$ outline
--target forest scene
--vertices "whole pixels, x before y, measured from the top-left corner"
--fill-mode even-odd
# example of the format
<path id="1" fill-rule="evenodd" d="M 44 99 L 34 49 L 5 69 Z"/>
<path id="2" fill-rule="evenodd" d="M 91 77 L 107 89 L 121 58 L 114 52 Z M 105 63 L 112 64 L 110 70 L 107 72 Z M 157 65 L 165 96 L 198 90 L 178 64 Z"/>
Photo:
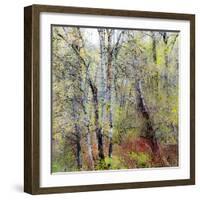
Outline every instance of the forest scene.
<path id="1" fill-rule="evenodd" d="M 158 30 L 140 30 L 113 28 L 87 27 L 51 25 L 51 75 L 52 81 L 51 90 L 52 100 L 51 111 L 52 137 L 51 146 L 52 150 L 51 163 L 51 173 L 62 172 L 88 171 L 99 170 L 112 170 L 161 167 L 175 167 L 179 165 L 178 150 L 178 122 L 179 62 L 179 32 Z"/>

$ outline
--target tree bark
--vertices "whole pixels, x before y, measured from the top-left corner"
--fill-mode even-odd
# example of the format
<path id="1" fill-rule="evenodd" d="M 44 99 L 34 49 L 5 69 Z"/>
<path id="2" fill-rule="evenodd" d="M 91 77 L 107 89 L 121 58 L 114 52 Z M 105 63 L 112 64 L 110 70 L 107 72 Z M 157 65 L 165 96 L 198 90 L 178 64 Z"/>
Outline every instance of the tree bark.
<path id="1" fill-rule="evenodd" d="M 152 32 L 152 55 L 154 64 L 157 64 L 157 53 L 156 50 L 157 52 L 156 39 L 155 32 Z"/>
<path id="2" fill-rule="evenodd" d="M 99 122 L 99 118 L 98 101 L 98 90 L 96 86 L 94 84 L 90 78 L 89 79 L 89 83 L 92 93 L 93 98 L 93 102 L 95 118 L 95 130 L 97 139 L 98 147 L 98 154 L 100 161 L 104 161 L 105 156 L 104 155 L 103 141 L 103 137 L 100 126 Z"/>
<path id="3" fill-rule="evenodd" d="M 78 81 L 79 79 L 81 89 L 83 93 L 83 97 L 81 99 L 80 103 L 83 109 L 84 117 L 84 124 L 86 128 L 86 142 L 88 151 L 88 155 L 89 161 L 90 169 L 94 169 L 94 162 L 92 150 L 91 139 L 91 135 L 89 125 L 89 119 L 87 106 L 88 102 L 88 90 L 89 68 L 89 64 L 86 64 L 86 62 L 80 53 L 80 49 L 84 47 L 84 41 L 81 33 L 79 28 L 77 28 L 77 32 L 81 41 L 81 45 L 80 43 L 72 44 L 71 46 L 77 56 L 79 61 L 79 66 L 83 72 L 81 64 L 85 67 L 85 77 L 83 80 L 82 75 L 83 74 L 79 74 Z M 78 148 L 79 144 L 78 146 L 77 144 L 77 150 Z"/>
<path id="4" fill-rule="evenodd" d="M 146 132 L 145 133 L 145 138 L 149 139 L 150 143 L 150 146 L 152 150 L 153 156 L 158 158 L 164 166 L 169 166 L 169 164 L 165 157 L 163 156 L 162 151 L 155 135 L 155 130 L 153 127 L 152 120 L 151 120 L 149 111 L 147 105 L 146 105 L 142 90 L 141 80 L 139 78 L 136 83 L 137 98 L 138 104 L 138 110 L 139 110 L 146 121 L 145 128 Z"/>
<path id="5" fill-rule="evenodd" d="M 79 121 L 78 118 L 78 114 L 75 97 L 74 96 L 72 103 L 73 114 L 73 118 L 75 123 L 74 125 L 75 137 L 76 150 L 76 154 L 77 168 L 80 170 L 82 167 L 81 149 L 81 132 L 78 122 Z"/>
<path id="6" fill-rule="evenodd" d="M 107 100 L 108 106 L 109 124 L 109 146 L 108 155 L 111 159 L 112 157 L 112 149 L 113 144 L 112 142 L 113 128 L 113 124 L 112 107 L 112 77 L 112 60 L 113 56 L 112 53 L 113 53 L 111 44 L 112 42 L 112 30 L 111 30 L 109 31 L 108 32 L 108 46 L 107 50 L 108 54 L 107 53 L 108 58 L 107 73 Z"/>
<path id="7" fill-rule="evenodd" d="M 169 63 L 168 48 L 168 40 L 169 38 L 167 33 L 166 32 L 160 33 L 165 46 L 164 47 L 164 62 L 165 66 L 164 79 L 164 87 L 166 91 L 167 97 L 168 100 L 169 92 L 169 87 L 168 89 L 169 80 L 167 79 L 169 79 L 168 75 L 169 77 L 168 73 L 169 67 Z"/>
<path id="8" fill-rule="evenodd" d="M 94 169 L 94 162 L 92 150 L 91 140 L 91 136 L 89 127 L 88 125 L 87 130 L 86 139 L 88 151 L 89 163 L 91 171 L 92 170 Z"/>
<path id="9" fill-rule="evenodd" d="M 77 155 L 77 166 L 79 170 L 82 168 L 82 164 L 81 151 L 81 142 L 80 144 L 81 139 L 80 134 L 80 129 L 79 131 L 80 128 L 76 125 L 75 124 L 76 134 L 76 141 Z"/>
<path id="10" fill-rule="evenodd" d="M 139 78 L 136 83 L 137 98 L 138 108 L 142 115 L 146 120 L 146 134 L 145 136 L 149 138 L 153 138 L 155 135 L 154 136 L 154 131 L 151 120 L 150 119 L 150 115 L 146 104 L 144 98 L 142 90 L 141 81 Z"/>
<path id="11" fill-rule="evenodd" d="M 82 103 L 84 114 L 84 124 L 86 128 L 86 141 L 88 152 L 89 164 L 89 168 L 93 170 L 94 168 L 94 161 L 92 148 L 91 139 L 90 124 L 90 120 L 88 106 L 88 98 L 89 87 L 88 83 L 89 73 L 89 66 L 85 66 L 86 70 L 85 75 L 85 80 L 83 82 L 83 99 Z"/>
<path id="12" fill-rule="evenodd" d="M 104 124 L 106 120 L 106 106 L 105 108 L 106 100 L 106 83 L 105 85 L 106 77 L 106 59 L 107 61 L 106 55 L 105 38 L 105 29 L 98 29 L 100 45 L 100 83 L 99 92 L 101 111 L 101 126 L 102 136 L 104 133 Z"/>

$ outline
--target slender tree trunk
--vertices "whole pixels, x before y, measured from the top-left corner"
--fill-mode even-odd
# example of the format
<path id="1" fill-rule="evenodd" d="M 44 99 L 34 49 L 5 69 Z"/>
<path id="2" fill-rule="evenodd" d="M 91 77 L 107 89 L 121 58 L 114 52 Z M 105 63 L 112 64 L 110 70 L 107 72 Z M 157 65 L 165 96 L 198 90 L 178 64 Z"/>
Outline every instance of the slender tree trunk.
<path id="1" fill-rule="evenodd" d="M 156 39 L 155 32 L 152 32 L 152 55 L 154 64 L 157 64 L 157 50 Z"/>
<path id="2" fill-rule="evenodd" d="M 168 88 L 169 81 L 169 77 L 168 73 L 169 67 L 169 63 L 168 48 L 168 36 L 166 32 L 165 31 L 162 35 L 162 38 L 165 46 L 164 47 L 164 62 L 165 66 L 164 81 L 164 87 L 166 91 L 167 96 L 167 100 L 169 96 L 169 86 Z"/>
<path id="3" fill-rule="evenodd" d="M 108 133 L 109 139 L 109 145 L 108 154 L 109 158 L 112 158 L 113 146 L 113 112 L 114 96 L 113 94 L 115 86 L 114 74 L 115 64 L 116 66 L 116 61 L 119 51 L 120 47 L 121 43 L 120 45 L 121 38 L 124 33 L 124 31 L 123 31 L 119 34 L 117 38 L 115 38 L 116 34 L 117 33 L 113 30 L 107 30 L 107 92 L 106 97 L 107 95 L 106 102 L 107 100 L 108 109 L 109 129 L 109 135 Z M 112 48 L 112 42 L 113 40 L 117 42 L 115 44 Z"/>
<path id="4" fill-rule="evenodd" d="M 156 34 L 153 30 L 151 34 L 152 40 L 152 58 L 154 65 L 157 65 L 157 45 Z M 155 93 L 155 98 L 158 98 L 159 90 L 159 75 L 157 70 L 155 77 L 154 75 L 151 79 L 153 79 L 152 82 L 153 80 L 153 84 L 151 81 L 150 85 L 152 85 L 152 89 L 151 87 L 153 93 Z"/>
<path id="5" fill-rule="evenodd" d="M 89 66 L 84 66 L 86 67 L 85 71 L 86 69 L 85 77 L 85 81 L 83 81 L 83 92 L 84 94 L 82 103 L 84 114 L 84 124 L 86 128 L 86 141 L 88 152 L 89 164 L 89 168 L 93 170 L 94 168 L 94 161 L 92 147 L 91 140 L 90 123 L 89 111 L 88 104 L 88 99 L 89 87 L 88 82 L 89 76 L 89 72 L 88 70 Z"/>
<path id="6" fill-rule="evenodd" d="M 112 157 L 112 148 L 113 144 L 112 142 L 113 128 L 113 124 L 112 107 L 112 77 L 112 60 L 113 56 L 112 55 L 112 45 L 111 47 L 112 39 L 112 30 L 110 30 L 108 34 L 108 47 L 107 49 L 108 53 L 108 57 L 107 74 L 107 101 L 108 105 L 109 125 L 109 146 L 108 155 L 111 159 Z"/>
<path id="7" fill-rule="evenodd" d="M 99 95 L 101 110 L 101 130 L 103 135 L 104 133 L 104 124 L 106 120 L 106 106 L 105 108 L 106 101 L 105 96 L 106 98 L 106 87 L 105 83 L 106 79 L 106 59 L 107 61 L 106 55 L 105 38 L 105 30 L 103 29 L 98 29 L 100 45 L 100 80 Z"/>
<path id="8" fill-rule="evenodd" d="M 99 118 L 98 101 L 98 90 L 96 86 L 92 83 L 91 79 L 89 79 L 89 83 L 92 93 L 93 98 L 93 102 L 95 118 L 95 130 L 97 139 L 98 147 L 98 153 L 100 161 L 104 161 L 105 156 L 104 155 L 103 141 L 103 137 L 100 126 L 99 122 Z"/>

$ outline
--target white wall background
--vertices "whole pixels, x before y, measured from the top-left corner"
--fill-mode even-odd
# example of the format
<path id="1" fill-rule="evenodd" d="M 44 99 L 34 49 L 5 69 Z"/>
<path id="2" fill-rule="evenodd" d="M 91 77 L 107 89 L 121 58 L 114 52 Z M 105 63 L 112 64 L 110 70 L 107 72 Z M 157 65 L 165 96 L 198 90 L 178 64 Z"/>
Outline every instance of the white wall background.
<path id="1" fill-rule="evenodd" d="M 200 78 L 200 50 L 200 0 L 56 0 L 37 0 L 33 1 L 29 0 L 20 1 L 14 0 L 5 0 L 1 1 L 0 12 L 0 98 L 0 181 L 0 199 L 13 199 L 20 200 L 39 199 L 43 200 L 48 198 L 48 200 L 62 199 L 79 200 L 85 199 L 89 200 L 108 199 L 153 199 L 155 200 L 160 199 L 164 200 L 175 199 L 199 199 L 200 193 L 200 138 L 199 134 L 200 130 Z M 60 194 L 33 196 L 23 193 L 23 7 L 34 3 L 35 4 L 49 4 L 72 6 L 107 8 L 141 10 L 154 11 L 190 13 L 196 14 L 196 103 L 196 164 L 196 186 L 183 186 L 158 188 L 144 189 L 120 190 L 111 191 L 93 192 L 66 194 Z"/>

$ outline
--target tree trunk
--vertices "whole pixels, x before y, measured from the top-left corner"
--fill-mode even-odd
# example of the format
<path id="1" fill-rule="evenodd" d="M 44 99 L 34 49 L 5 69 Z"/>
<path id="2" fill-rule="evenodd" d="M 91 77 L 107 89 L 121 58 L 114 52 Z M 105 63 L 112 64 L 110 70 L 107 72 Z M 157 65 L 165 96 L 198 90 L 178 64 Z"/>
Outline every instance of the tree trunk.
<path id="1" fill-rule="evenodd" d="M 91 136 L 89 121 L 88 112 L 87 112 L 85 107 L 86 107 L 84 104 L 84 113 L 85 117 L 84 118 L 84 122 L 86 129 L 86 141 L 88 152 L 89 164 L 89 168 L 93 170 L 94 168 L 94 163 L 93 154 L 91 140 Z"/>
<path id="2" fill-rule="evenodd" d="M 111 159 L 112 157 L 112 148 L 113 144 L 112 142 L 112 138 L 113 132 L 112 134 L 113 128 L 113 124 L 112 107 L 112 75 L 112 57 L 113 59 L 112 52 L 112 45 L 111 47 L 112 39 L 112 30 L 108 31 L 108 46 L 107 50 L 108 52 L 107 57 L 108 55 L 107 74 L 107 101 L 108 107 L 109 125 L 109 146 L 108 155 Z"/>
<path id="3" fill-rule="evenodd" d="M 100 45 L 100 80 L 99 95 L 101 110 L 101 126 L 102 136 L 104 132 L 104 124 L 106 120 L 106 110 L 105 106 L 106 102 L 105 96 L 106 98 L 106 87 L 105 83 L 106 79 L 106 59 L 107 61 L 106 55 L 105 38 L 105 29 L 98 29 Z"/>
<path id="4" fill-rule="evenodd" d="M 103 141 L 103 137 L 100 126 L 99 122 L 99 118 L 98 101 L 98 91 L 97 87 L 93 84 L 91 79 L 89 79 L 89 83 L 92 93 L 93 98 L 93 102 L 95 118 L 95 130 L 97 139 L 98 147 L 98 154 L 100 161 L 104 161 L 105 156 L 104 155 Z"/>
<path id="5" fill-rule="evenodd" d="M 87 130 L 86 139 L 88 151 L 88 155 L 90 168 L 92 171 L 94 168 L 94 162 L 92 150 L 91 140 L 91 136 L 89 127 L 88 125 Z"/>
<path id="6" fill-rule="evenodd" d="M 144 118 L 145 118 L 146 122 L 146 132 L 145 136 L 149 138 L 153 138 L 155 135 L 154 136 L 154 131 L 151 120 L 150 119 L 150 115 L 146 104 L 144 98 L 142 91 L 141 80 L 137 80 L 136 84 L 137 98 L 138 109 L 141 113 Z"/>
<path id="7" fill-rule="evenodd" d="M 83 92 L 84 94 L 82 103 L 84 114 L 84 124 L 86 128 L 86 141 L 88 152 L 89 163 L 89 167 L 92 171 L 94 168 L 94 163 L 92 147 L 91 140 L 90 123 L 89 111 L 88 104 L 88 98 L 89 87 L 88 83 L 89 73 L 89 66 L 85 66 L 86 68 L 85 81 L 83 81 Z"/>
<path id="8" fill-rule="evenodd" d="M 80 140 L 81 142 L 80 132 L 80 128 L 76 125 L 75 124 L 76 136 L 76 145 L 77 153 L 76 151 L 77 155 L 76 158 L 77 156 L 77 166 L 79 170 L 82 168 L 82 164 L 81 153 L 81 145 Z"/>
<path id="9" fill-rule="evenodd" d="M 157 64 L 157 53 L 156 50 L 157 52 L 156 39 L 155 32 L 152 32 L 152 55 L 154 64 Z"/>
<path id="10" fill-rule="evenodd" d="M 164 32 L 162 35 L 162 38 L 165 46 L 164 49 L 164 62 L 165 66 L 164 79 L 165 83 L 164 81 L 164 87 L 166 91 L 167 96 L 167 100 L 169 96 L 169 86 L 168 88 L 169 81 L 169 77 L 168 73 L 169 67 L 169 63 L 168 48 L 168 37 L 167 33 Z M 168 104 L 168 99 L 167 102 Z"/>
<path id="11" fill-rule="evenodd" d="M 79 119 L 78 121 L 78 116 L 76 102 L 75 98 L 74 96 L 72 104 L 73 112 L 73 118 L 75 122 L 74 126 L 75 134 L 76 151 L 76 155 L 77 167 L 79 170 L 82 168 L 82 164 L 81 151 L 81 131 L 78 123 Z"/>
<path id="12" fill-rule="evenodd" d="M 149 111 L 147 105 L 146 105 L 142 90 L 141 81 L 139 78 L 136 83 L 137 98 L 138 110 L 139 110 L 146 121 L 145 128 L 145 138 L 149 139 L 150 143 L 150 144 L 154 158 L 159 159 L 164 166 L 169 166 L 169 164 L 164 156 L 163 157 L 162 151 L 158 142 L 155 135 L 155 131 L 153 127 L 152 121 L 151 120 Z"/>

